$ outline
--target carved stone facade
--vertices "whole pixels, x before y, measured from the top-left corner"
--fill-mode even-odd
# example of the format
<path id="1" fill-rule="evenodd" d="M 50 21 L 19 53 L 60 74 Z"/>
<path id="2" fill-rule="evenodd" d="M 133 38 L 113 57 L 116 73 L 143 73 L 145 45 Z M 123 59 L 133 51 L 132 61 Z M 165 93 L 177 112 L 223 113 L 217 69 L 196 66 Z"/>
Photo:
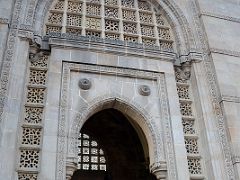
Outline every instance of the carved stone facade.
<path id="1" fill-rule="evenodd" d="M 118 110 L 140 127 L 147 145 L 143 145 L 149 157 L 148 171 L 160 180 L 212 179 L 235 180 L 240 179 L 240 132 L 239 113 L 240 107 L 239 60 L 240 24 L 239 3 L 234 1 L 229 2 L 200 0 L 178 1 L 170 0 L 44 0 L 11 0 L 7 2 L 0 2 L 0 70 L 1 74 L 0 93 L 0 176 L 7 180 L 17 179 L 22 180 L 62 180 L 71 179 L 76 170 L 107 170 L 107 155 L 97 145 L 87 149 L 82 144 L 96 141 L 80 133 L 82 126 L 95 114 L 109 108 Z"/>

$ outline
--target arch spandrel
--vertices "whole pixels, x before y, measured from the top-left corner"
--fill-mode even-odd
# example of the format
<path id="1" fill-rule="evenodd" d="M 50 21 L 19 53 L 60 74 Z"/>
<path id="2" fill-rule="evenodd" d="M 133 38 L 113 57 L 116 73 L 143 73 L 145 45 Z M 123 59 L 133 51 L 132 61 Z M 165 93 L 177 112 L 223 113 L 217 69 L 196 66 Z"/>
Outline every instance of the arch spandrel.
<path id="1" fill-rule="evenodd" d="M 77 138 L 81 129 L 81 128 L 88 119 L 89 118 L 96 113 L 104 109 L 113 108 L 119 111 L 128 116 L 140 127 L 144 134 L 148 144 L 149 149 L 150 165 L 154 164 L 158 162 L 165 162 L 165 155 L 162 140 L 160 134 L 161 133 L 156 131 L 161 128 L 156 125 L 156 124 L 153 118 L 139 105 L 135 103 L 131 103 L 131 101 L 121 96 L 112 95 L 114 96 L 107 95 L 105 96 L 99 97 L 93 100 L 89 103 L 88 107 L 84 108 L 85 109 L 76 114 L 74 119 L 72 125 L 70 125 L 69 134 L 70 140 L 68 144 L 68 152 L 69 156 L 76 156 L 77 148 Z"/>

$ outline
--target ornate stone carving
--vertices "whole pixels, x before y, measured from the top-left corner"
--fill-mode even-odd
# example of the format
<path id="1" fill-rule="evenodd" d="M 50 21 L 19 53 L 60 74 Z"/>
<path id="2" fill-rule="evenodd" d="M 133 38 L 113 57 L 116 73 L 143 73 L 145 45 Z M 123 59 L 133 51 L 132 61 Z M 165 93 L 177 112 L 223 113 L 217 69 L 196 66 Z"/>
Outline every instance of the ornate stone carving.
<path id="1" fill-rule="evenodd" d="M 85 78 L 81 79 L 79 81 L 79 87 L 84 90 L 86 90 L 90 89 L 92 85 L 90 80 Z"/>
<path id="2" fill-rule="evenodd" d="M 141 94 L 143 96 L 149 96 L 151 94 L 151 90 L 149 86 L 145 85 L 143 85 L 139 87 L 139 94 Z"/>
<path id="3" fill-rule="evenodd" d="M 68 157 L 66 163 L 66 180 L 71 180 L 71 178 L 73 174 L 77 169 L 77 161 L 75 157 Z"/>
<path id="4" fill-rule="evenodd" d="M 32 62 L 34 62 L 38 60 L 44 55 L 43 51 L 40 50 L 41 44 L 41 38 L 36 36 L 33 36 L 35 37 L 31 40 L 30 41 L 29 57 L 29 60 Z"/>
<path id="5" fill-rule="evenodd" d="M 135 77 L 153 80 L 161 79 L 160 86 L 165 89 L 164 75 L 160 73 L 148 72 L 143 71 L 133 70 L 118 68 L 93 65 L 78 64 L 70 63 L 64 63 L 63 74 L 63 83 L 61 93 L 62 94 L 61 98 L 60 115 L 58 134 L 58 146 L 57 169 L 57 179 L 62 180 L 66 178 L 65 168 L 66 166 L 66 162 L 64 154 L 68 153 L 72 155 L 77 155 L 77 138 L 80 131 L 81 127 L 86 120 L 92 115 L 97 112 L 103 107 L 112 102 L 120 111 L 123 111 L 138 120 L 139 125 L 145 129 L 149 130 L 150 137 L 152 138 L 154 154 L 154 161 L 159 162 L 164 161 L 164 157 L 163 148 L 164 148 L 163 141 L 159 133 L 156 132 L 157 128 L 155 123 L 151 116 L 138 104 L 131 101 L 130 99 L 126 98 L 122 95 L 116 94 L 114 93 L 99 97 L 88 102 L 87 105 L 78 110 L 82 113 L 77 113 L 74 121 L 71 126 L 69 138 L 66 136 L 67 132 L 66 125 L 65 125 L 67 121 L 66 117 L 67 107 L 68 101 L 67 96 L 69 88 L 69 78 L 71 70 L 73 71 L 77 70 L 81 72 L 97 73 L 95 72 L 111 74 L 113 73 L 124 74 L 131 77 Z M 169 177 L 172 180 L 176 180 L 176 170 L 175 165 L 173 144 L 171 132 L 171 127 L 170 123 L 166 89 L 162 92 L 161 90 L 162 107 L 165 107 L 162 111 L 163 115 L 165 132 L 164 137 L 166 140 L 167 152 L 168 156 L 167 160 L 169 165 Z M 68 142 L 68 145 L 65 143 Z"/>
<path id="6" fill-rule="evenodd" d="M 24 169 L 35 170 L 40 167 L 39 166 L 40 155 L 38 150 L 21 150 L 20 153 L 20 160 L 19 165 L 20 169 Z"/>
<path id="7" fill-rule="evenodd" d="M 207 42 L 207 38 L 204 30 L 204 26 L 200 20 L 199 17 L 199 13 L 200 15 L 199 9 L 200 9 L 195 1 L 191 1 L 191 8 L 194 14 L 193 20 L 194 20 L 195 27 L 196 27 L 201 46 L 200 47 L 203 51 L 205 55 L 203 57 L 203 63 L 205 68 L 205 72 L 208 84 L 209 90 L 211 96 L 211 100 L 213 105 L 213 111 L 215 114 L 217 122 L 219 140 L 222 148 L 222 152 L 224 156 L 224 161 L 227 175 L 229 180 L 232 179 L 230 180 L 236 179 L 234 172 L 234 169 L 232 159 L 232 155 L 231 148 L 228 137 L 227 132 L 227 128 L 225 122 L 225 120 L 220 103 L 219 102 L 220 93 L 218 88 L 216 75 L 212 59 L 208 56 L 207 55 L 209 52 L 209 47 Z"/>
<path id="8" fill-rule="evenodd" d="M 166 162 L 160 162 L 153 164 L 150 168 L 151 173 L 155 175 L 157 179 L 158 180 L 167 180 L 167 167 Z"/>
<path id="9" fill-rule="evenodd" d="M 176 78 L 177 82 L 179 82 L 186 83 L 188 79 L 189 81 L 191 74 L 191 64 L 190 62 L 186 62 L 182 64 L 183 65 L 179 67 L 175 67 Z"/>

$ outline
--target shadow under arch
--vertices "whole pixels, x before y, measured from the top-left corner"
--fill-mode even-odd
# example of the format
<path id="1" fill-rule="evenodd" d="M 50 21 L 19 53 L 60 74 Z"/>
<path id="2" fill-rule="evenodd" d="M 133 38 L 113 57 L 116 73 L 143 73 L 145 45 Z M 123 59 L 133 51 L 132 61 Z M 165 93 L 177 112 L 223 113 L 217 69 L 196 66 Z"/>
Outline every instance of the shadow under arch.
<path id="1" fill-rule="evenodd" d="M 114 95 L 112 96 L 105 96 L 94 99 L 90 102 L 88 107 L 80 113 L 76 114 L 73 122 L 71 126 L 69 131 L 68 152 L 68 156 L 77 156 L 77 142 L 78 144 L 77 138 L 84 123 L 93 115 L 103 110 L 111 108 L 115 109 L 119 111 L 126 116 L 130 117 L 134 123 L 138 125 L 141 129 L 146 139 L 148 146 L 150 165 L 153 165 L 161 162 L 165 162 L 165 155 L 163 146 L 163 142 L 159 132 L 157 131 L 161 128 L 157 126 L 157 125 L 153 118 L 143 108 L 137 104 L 126 98 Z"/>

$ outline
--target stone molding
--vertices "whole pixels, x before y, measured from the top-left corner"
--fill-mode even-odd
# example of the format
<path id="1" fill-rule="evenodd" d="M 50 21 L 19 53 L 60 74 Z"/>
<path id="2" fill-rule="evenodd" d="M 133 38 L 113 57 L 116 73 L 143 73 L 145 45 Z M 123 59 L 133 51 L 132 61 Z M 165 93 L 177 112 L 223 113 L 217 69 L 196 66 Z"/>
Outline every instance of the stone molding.
<path id="1" fill-rule="evenodd" d="M 169 111 L 166 87 L 164 74 L 155 72 L 144 71 L 133 69 L 129 69 L 119 68 L 104 66 L 92 65 L 69 63 L 63 63 L 63 81 L 61 93 L 60 117 L 59 121 L 58 136 L 57 179 L 61 180 L 65 179 L 66 174 L 64 170 L 66 159 L 63 154 L 70 153 L 70 156 L 75 154 L 78 134 L 84 122 L 92 115 L 96 112 L 101 110 L 102 107 L 107 106 L 112 103 L 125 112 L 130 114 L 140 116 L 135 119 L 143 119 L 142 122 L 151 131 L 151 135 L 153 139 L 153 147 L 155 147 L 154 154 L 154 161 L 159 162 L 164 162 L 163 148 L 165 147 L 165 149 L 167 156 L 166 160 L 168 169 L 168 177 L 172 180 L 176 180 L 177 176 L 175 160 L 175 155 L 174 150 Z M 124 76 L 142 78 L 157 81 L 160 88 L 159 93 L 160 91 L 161 111 L 163 124 L 164 134 L 164 145 L 162 145 L 163 142 L 158 132 L 156 132 L 158 128 L 154 124 L 153 118 L 142 107 L 123 96 L 115 93 L 111 94 L 107 94 L 104 96 L 98 97 L 90 102 L 85 106 L 79 109 L 79 113 L 77 114 L 71 127 L 70 135 L 68 135 L 69 139 L 69 144 L 67 149 L 67 133 L 66 124 L 67 100 L 69 78 L 71 69 L 80 72 L 102 73 L 123 75 Z M 127 104 L 130 106 L 126 109 Z M 135 113 L 137 109 L 139 113 Z"/>
<path id="2" fill-rule="evenodd" d="M 86 50 L 90 50 L 98 52 L 103 52 L 116 54 L 123 55 L 137 56 L 138 57 L 143 56 L 147 58 L 162 60 L 174 62 L 177 58 L 175 53 L 163 51 L 157 46 L 155 46 L 151 48 L 145 48 L 144 49 L 143 44 L 133 43 L 127 43 L 123 41 L 117 40 L 113 40 L 98 38 L 93 37 L 91 38 L 84 36 L 76 36 L 69 34 L 53 33 L 49 36 L 45 36 L 43 39 L 44 41 L 48 41 L 50 46 L 55 47 L 55 46 L 60 47 L 71 47 L 78 48 Z"/>
<path id="3" fill-rule="evenodd" d="M 240 51 L 234 51 L 223 49 L 214 48 L 210 48 L 210 52 L 213 53 L 221 54 L 230 56 L 239 57 L 240 57 Z"/>
<path id="4" fill-rule="evenodd" d="M 25 18 L 24 21 L 26 25 L 32 25 L 33 21 L 34 14 L 35 12 L 35 8 L 37 4 L 38 0 L 30 0 L 29 2 L 28 0 L 26 12 L 25 14 Z"/>
<path id="5" fill-rule="evenodd" d="M 237 179 L 235 177 L 235 175 L 232 160 L 232 154 L 231 149 L 230 142 L 228 138 L 227 133 L 226 119 L 225 119 L 221 108 L 221 104 L 219 103 L 220 95 L 220 91 L 218 85 L 216 73 L 214 67 L 213 61 L 209 55 L 209 50 L 208 39 L 206 34 L 204 30 L 204 25 L 199 16 L 200 12 L 200 8 L 199 5 L 196 0 L 191 0 L 191 2 L 190 2 L 193 15 L 193 19 L 199 39 L 200 39 L 200 45 L 202 50 L 204 54 L 203 59 L 203 65 L 204 67 L 210 94 L 212 105 L 213 112 L 215 113 L 216 121 L 218 129 L 218 135 L 223 154 L 225 171 L 229 180 Z"/>
<path id="6" fill-rule="evenodd" d="M 229 102 L 240 103 L 240 97 L 234 96 L 232 96 L 222 95 L 220 103 L 221 102 L 225 102 L 223 101 Z"/>
<path id="7" fill-rule="evenodd" d="M 209 12 L 205 11 L 201 11 L 203 12 L 200 12 L 200 16 L 206 16 L 216 18 L 225 20 L 234 22 L 239 23 L 240 23 L 240 18 L 233 17 L 231 16 L 227 16 L 220 14 Z"/>

